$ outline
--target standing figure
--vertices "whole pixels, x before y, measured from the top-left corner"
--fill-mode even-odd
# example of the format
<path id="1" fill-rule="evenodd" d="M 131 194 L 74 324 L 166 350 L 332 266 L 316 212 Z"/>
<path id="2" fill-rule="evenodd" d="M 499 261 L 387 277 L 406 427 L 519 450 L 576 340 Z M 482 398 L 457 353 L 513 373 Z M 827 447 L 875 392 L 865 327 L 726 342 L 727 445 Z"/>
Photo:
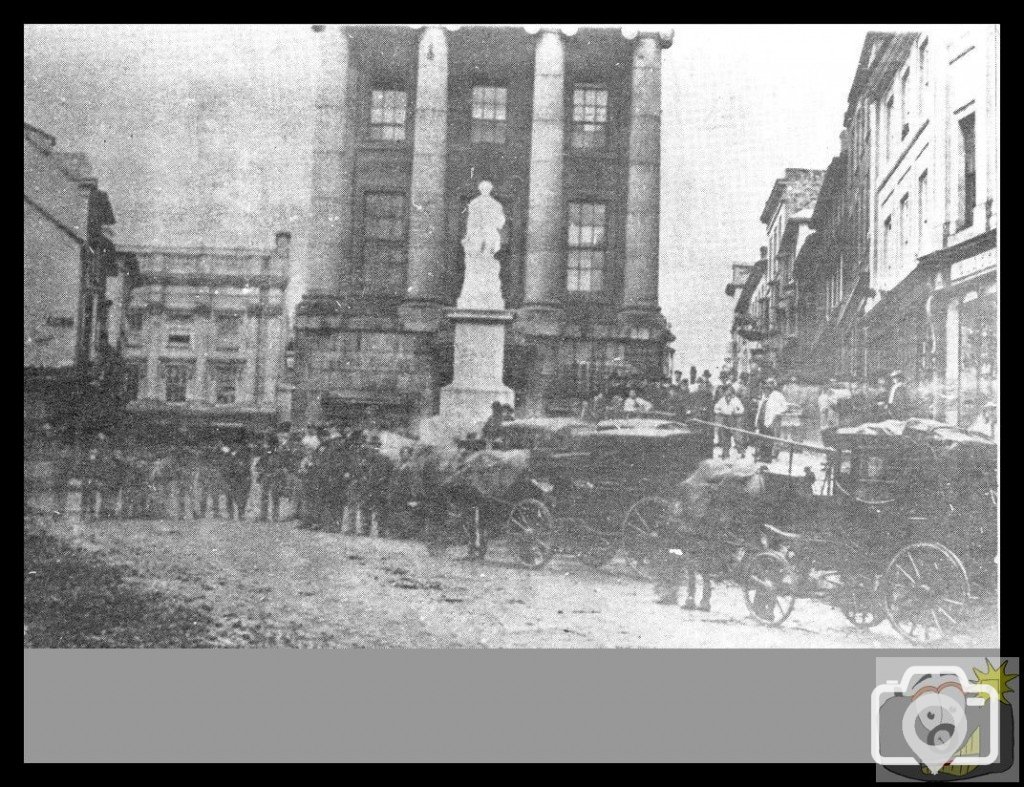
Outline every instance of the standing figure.
<path id="1" fill-rule="evenodd" d="M 225 457 L 224 472 L 228 495 L 228 516 L 239 521 L 244 520 L 246 508 L 252 484 L 252 452 L 247 442 L 242 441 L 229 449 Z"/>
<path id="2" fill-rule="evenodd" d="M 84 519 L 107 518 L 112 516 L 116 507 L 116 473 L 113 454 L 107 435 L 101 431 L 95 437 L 87 452 L 83 465 L 83 496 L 82 511 Z"/>
<path id="3" fill-rule="evenodd" d="M 497 401 L 493 401 L 491 406 L 492 414 L 486 421 L 481 431 L 481 437 L 487 444 L 489 448 L 502 439 L 503 433 L 504 411 L 501 403 Z"/>
<path id="4" fill-rule="evenodd" d="M 885 406 L 886 413 L 889 418 L 903 421 L 911 415 L 911 407 L 910 396 L 906 387 L 906 379 L 902 371 L 896 369 L 890 374 L 891 383 L 887 395 Z"/>
<path id="5" fill-rule="evenodd" d="M 53 507 L 54 515 L 63 516 L 67 513 L 67 503 L 70 492 L 71 481 L 77 472 L 78 458 L 76 447 L 73 441 L 65 434 L 58 434 L 56 439 L 54 460 L 52 466 L 51 487 L 54 500 Z"/>
<path id="6" fill-rule="evenodd" d="M 767 378 L 762 387 L 762 397 L 758 406 L 755 422 L 757 433 L 770 437 L 778 437 L 782 417 L 788 407 L 788 403 L 778 387 L 777 381 L 773 378 Z M 777 450 L 776 444 L 769 440 L 759 441 L 757 452 L 757 460 L 763 462 L 770 462 L 774 460 Z"/>
<path id="7" fill-rule="evenodd" d="M 714 411 L 717 423 L 727 427 L 739 427 L 744 411 L 743 405 L 731 385 L 727 385 L 722 396 L 715 405 Z M 722 458 L 725 459 L 729 457 L 733 437 L 733 433 L 725 430 L 719 430 L 718 444 L 722 447 Z M 737 448 L 742 455 L 743 451 L 738 445 Z"/>

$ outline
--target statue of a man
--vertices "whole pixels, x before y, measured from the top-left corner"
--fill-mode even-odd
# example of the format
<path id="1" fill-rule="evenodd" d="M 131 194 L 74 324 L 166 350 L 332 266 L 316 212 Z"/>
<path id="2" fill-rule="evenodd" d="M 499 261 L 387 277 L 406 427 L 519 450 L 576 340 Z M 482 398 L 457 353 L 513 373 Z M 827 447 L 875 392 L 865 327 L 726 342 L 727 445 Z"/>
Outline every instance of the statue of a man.
<path id="1" fill-rule="evenodd" d="M 488 180 L 480 181 L 478 188 L 481 193 L 469 202 L 466 232 L 462 244 L 467 255 L 483 255 L 492 256 L 499 251 L 501 243 L 500 231 L 506 220 L 503 208 L 499 201 L 490 196 L 493 186 Z"/>

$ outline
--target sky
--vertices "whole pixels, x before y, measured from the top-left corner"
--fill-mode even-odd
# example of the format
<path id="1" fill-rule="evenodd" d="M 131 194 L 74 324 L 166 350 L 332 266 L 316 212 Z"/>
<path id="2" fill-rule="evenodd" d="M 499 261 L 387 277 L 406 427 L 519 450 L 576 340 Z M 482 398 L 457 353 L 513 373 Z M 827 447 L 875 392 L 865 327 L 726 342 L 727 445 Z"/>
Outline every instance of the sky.
<path id="1" fill-rule="evenodd" d="M 315 47 L 310 25 L 26 25 L 24 119 L 57 137 L 59 149 L 85 151 L 117 214 L 117 241 L 122 244 L 272 246 L 275 230 L 293 232 L 291 304 L 301 298 L 310 183 Z M 774 182 L 789 167 L 824 169 L 839 151 L 839 132 L 865 32 L 886 26 L 843 25 L 680 25 L 663 57 L 660 302 L 676 336 L 675 368 L 719 369 L 726 351 L 734 301 L 724 293 L 734 263 L 753 262 L 765 238 L 759 215 Z"/>

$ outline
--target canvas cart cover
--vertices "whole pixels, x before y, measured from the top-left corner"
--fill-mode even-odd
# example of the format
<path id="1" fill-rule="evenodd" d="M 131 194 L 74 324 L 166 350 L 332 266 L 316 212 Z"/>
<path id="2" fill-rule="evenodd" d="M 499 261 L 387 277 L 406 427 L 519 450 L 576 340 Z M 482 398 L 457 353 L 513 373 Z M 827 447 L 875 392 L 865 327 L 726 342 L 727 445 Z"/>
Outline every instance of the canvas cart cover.
<path id="1" fill-rule="evenodd" d="M 529 450 L 508 450 L 504 451 L 484 450 L 470 453 L 449 465 L 445 474 L 446 486 L 470 486 L 486 497 L 500 498 L 516 483 L 520 480 L 527 471 L 529 456 Z"/>
<path id="2" fill-rule="evenodd" d="M 854 427 L 836 429 L 837 442 L 849 442 L 859 437 L 880 437 L 901 438 L 932 443 L 985 446 L 989 445 L 995 448 L 995 443 L 987 437 L 966 431 L 938 421 L 914 418 L 905 421 L 891 420 L 874 423 L 867 423 Z"/>
<path id="3" fill-rule="evenodd" d="M 722 515 L 751 509 L 766 487 L 758 465 L 747 461 L 733 461 L 718 459 L 710 459 L 702 462 L 697 468 L 682 484 L 682 500 L 692 518 L 705 519 L 711 514 Z"/>

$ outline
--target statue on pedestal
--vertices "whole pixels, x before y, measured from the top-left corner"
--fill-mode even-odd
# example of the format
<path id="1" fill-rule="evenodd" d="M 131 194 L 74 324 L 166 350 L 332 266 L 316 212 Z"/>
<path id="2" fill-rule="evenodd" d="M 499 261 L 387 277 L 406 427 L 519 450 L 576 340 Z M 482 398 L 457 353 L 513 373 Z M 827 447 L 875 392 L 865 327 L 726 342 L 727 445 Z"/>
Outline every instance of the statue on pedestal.
<path id="1" fill-rule="evenodd" d="M 501 202 L 490 196 L 494 185 L 485 180 L 478 185 L 480 194 L 469 202 L 466 231 L 462 244 L 465 254 L 465 276 L 461 293 L 457 305 L 461 309 L 501 310 L 505 308 L 500 286 L 500 264 L 495 257 L 501 246 L 500 231 L 507 221 Z"/>
<path id="2" fill-rule="evenodd" d="M 499 201 L 490 196 L 493 186 L 491 182 L 484 180 L 478 185 L 479 195 L 469 202 L 466 235 L 462 242 L 467 258 L 474 256 L 486 256 L 493 257 L 500 249 L 501 242 L 500 231 L 506 223 L 503 207 Z"/>

